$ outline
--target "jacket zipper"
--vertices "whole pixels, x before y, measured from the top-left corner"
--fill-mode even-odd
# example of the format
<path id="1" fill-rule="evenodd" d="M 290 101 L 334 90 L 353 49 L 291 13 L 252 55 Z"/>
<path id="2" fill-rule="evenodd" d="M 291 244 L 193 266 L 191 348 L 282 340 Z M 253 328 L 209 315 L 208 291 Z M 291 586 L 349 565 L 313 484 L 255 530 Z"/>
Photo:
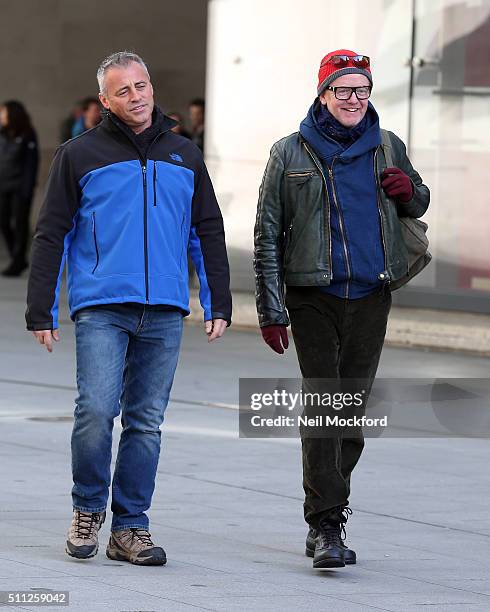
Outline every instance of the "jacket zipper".
<path id="1" fill-rule="evenodd" d="M 154 197 L 153 206 L 156 207 L 157 205 L 156 191 L 157 181 L 157 163 L 155 159 L 154 163 L 153 182 L 153 193 Z"/>
<path id="2" fill-rule="evenodd" d="M 346 284 L 345 298 L 348 299 L 349 295 L 349 285 L 352 273 L 349 260 L 349 256 L 347 248 L 347 243 L 344 224 L 343 217 L 340 207 L 338 203 L 336 193 L 333 175 L 333 166 L 335 162 L 335 157 L 332 162 L 332 166 L 328 168 L 329 177 L 331 182 L 332 189 L 334 201 L 338 213 L 344 253 L 346 261 L 347 273 L 348 276 Z"/>
<path id="3" fill-rule="evenodd" d="M 93 232 L 94 242 L 96 253 L 96 263 L 92 271 L 93 275 L 99 264 L 99 252 L 97 243 L 96 230 L 96 225 L 95 220 L 96 214 L 94 210 L 92 213 L 92 226 Z"/>
<path id="4" fill-rule="evenodd" d="M 380 221 L 381 233 L 383 248 L 385 273 L 388 274 L 387 262 L 386 247 L 384 229 L 379 195 L 380 191 L 379 179 L 377 169 L 377 156 L 379 148 L 376 148 L 374 155 L 374 172 L 376 184 L 376 198 L 378 210 Z"/>
<path id="5" fill-rule="evenodd" d="M 327 185 L 325 175 L 321 166 L 316 160 L 314 156 L 310 150 L 307 144 L 303 141 L 303 145 L 309 154 L 318 170 L 322 178 L 324 184 L 327 201 L 327 220 L 328 226 L 326 230 L 329 236 L 329 271 L 330 281 L 333 277 L 332 264 L 332 248 L 330 230 L 330 225 L 331 221 L 330 216 L 330 204 Z"/>
<path id="6" fill-rule="evenodd" d="M 143 189 L 144 195 L 144 248 L 145 270 L 145 279 L 146 299 L 146 303 L 150 302 L 149 301 L 149 290 L 148 267 L 148 249 L 147 226 L 147 190 L 146 165 L 142 164 Z"/>
<path id="7" fill-rule="evenodd" d="M 146 160 L 141 156 L 139 151 L 129 136 L 121 129 L 117 125 L 117 123 L 113 122 L 128 140 L 133 148 L 136 149 L 138 157 L 139 157 L 142 170 L 144 201 L 144 250 L 145 272 L 145 281 L 146 303 L 149 303 L 149 283 L 148 260 L 148 239 L 147 232 L 148 234 L 147 221 L 147 176 L 146 178 L 148 156 L 151 148 L 164 132 L 160 132 L 149 145 L 146 152 Z"/>

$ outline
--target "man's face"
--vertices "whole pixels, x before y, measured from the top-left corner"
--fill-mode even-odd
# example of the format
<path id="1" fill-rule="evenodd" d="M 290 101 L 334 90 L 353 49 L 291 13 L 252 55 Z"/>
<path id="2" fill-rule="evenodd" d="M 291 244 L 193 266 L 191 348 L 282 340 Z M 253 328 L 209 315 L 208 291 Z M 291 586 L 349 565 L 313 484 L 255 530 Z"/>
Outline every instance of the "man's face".
<path id="1" fill-rule="evenodd" d="M 150 126 L 152 113 L 154 106 L 153 89 L 146 71 L 138 62 L 131 62 L 127 67 L 110 67 L 105 74 L 105 91 L 99 94 L 99 98 L 103 106 L 121 119 L 136 133 L 140 133 Z"/>
<path id="2" fill-rule="evenodd" d="M 189 110 L 189 116 L 191 125 L 194 130 L 200 127 L 204 124 L 204 112 L 203 108 L 199 105 L 190 105 Z"/>
<path id="3" fill-rule="evenodd" d="M 7 127 L 8 123 L 8 112 L 6 107 L 1 105 L 0 110 L 0 127 Z"/>
<path id="4" fill-rule="evenodd" d="M 325 105 L 330 112 L 340 123 L 346 127 L 351 128 L 357 125 L 363 118 L 366 113 L 368 106 L 368 99 L 362 100 L 358 100 L 354 92 L 348 100 L 340 100 L 336 99 L 333 91 L 325 90 L 320 96 L 321 103 Z M 329 85 L 333 87 L 347 87 L 370 86 L 369 80 L 366 76 L 359 74 L 347 74 L 336 79 Z"/>

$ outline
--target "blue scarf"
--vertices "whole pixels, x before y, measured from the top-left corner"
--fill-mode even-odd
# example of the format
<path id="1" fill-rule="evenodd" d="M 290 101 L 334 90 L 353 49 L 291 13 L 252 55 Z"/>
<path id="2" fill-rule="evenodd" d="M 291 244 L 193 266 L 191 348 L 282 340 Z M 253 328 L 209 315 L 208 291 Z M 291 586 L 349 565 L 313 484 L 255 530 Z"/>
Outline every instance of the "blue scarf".
<path id="1" fill-rule="evenodd" d="M 345 150 L 359 138 L 365 131 L 368 126 L 368 113 L 366 113 L 362 120 L 355 126 L 351 128 L 344 126 L 331 114 L 326 105 L 319 104 L 319 108 L 314 109 L 315 116 L 319 129 L 339 144 Z"/>

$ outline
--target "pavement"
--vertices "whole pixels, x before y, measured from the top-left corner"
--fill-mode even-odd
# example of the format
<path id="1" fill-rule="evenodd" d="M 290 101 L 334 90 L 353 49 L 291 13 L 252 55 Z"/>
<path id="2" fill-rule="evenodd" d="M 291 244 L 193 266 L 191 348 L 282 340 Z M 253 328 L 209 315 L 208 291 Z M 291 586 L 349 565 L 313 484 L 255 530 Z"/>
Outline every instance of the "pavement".
<path id="1" fill-rule="evenodd" d="M 318 573 L 304 555 L 305 526 L 302 516 L 300 444 L 296 439 L 239 439 L 238 434 L 238 377 L 296 377 L 298 370 L 293 349 L 280 358 L 264 346 L 257 331 L 231 327 L 221 340 L 208 345 L 201 324 L 186 324 L 180 362 L 163 429 L 164 441 L 150 517 L 152 538 L 166 549 L 169 563 L 163 567 L 138 567 L 105 558 L 110 517 L 101 530 L 99 555 L 92 560 L 77 561 L 64 554 L 64 539 L 71 519 L 70 439 L 75 392 L 74 330 L 63 304 L 61 315 L 61 341 L 49 355 L 24 328 L 25 279 L 1 279 L 0 284 L 0 472 L 0 589 L 36 592 L 64 590 L 70 591 L 69 611 L 146 612 L 206 610 L 221 611 L 297 611 L 366 612 L 371 610 L 453 612 L 490 610 L 490 538 L 488 440 L 471 438 L 369 438 L 352 480 L 351 505 L 354 511 L 347 524 L 348 542 L 358 553 L 358 565 Z M 382 354 L 379 377 L 487 377 L 490 358 L 459 353 L 386 347 Z M 5 610 L 37 610 L 32 605 L 4 606 Z M 115 449 L 120 427 L 115 430 Z"/>

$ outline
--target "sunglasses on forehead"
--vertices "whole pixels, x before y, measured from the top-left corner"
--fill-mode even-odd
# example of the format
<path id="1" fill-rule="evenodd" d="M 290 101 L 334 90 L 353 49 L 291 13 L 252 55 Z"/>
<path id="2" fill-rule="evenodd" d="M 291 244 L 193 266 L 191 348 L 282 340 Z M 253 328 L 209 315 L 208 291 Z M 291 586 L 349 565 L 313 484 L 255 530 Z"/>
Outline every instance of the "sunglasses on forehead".
<path id="1" fill-rule="evenodd" d="M 348 65 L 349 63 L 359 68 L 366 68 L 370 66 L 370 57 L 363 55 L 347 56 L 349 55 L 334 55 L 329 58 L 323 61 L 320 67 L 324 67 L 327 63 L 331 63 L 338 68 L 342 68 Z"/>

